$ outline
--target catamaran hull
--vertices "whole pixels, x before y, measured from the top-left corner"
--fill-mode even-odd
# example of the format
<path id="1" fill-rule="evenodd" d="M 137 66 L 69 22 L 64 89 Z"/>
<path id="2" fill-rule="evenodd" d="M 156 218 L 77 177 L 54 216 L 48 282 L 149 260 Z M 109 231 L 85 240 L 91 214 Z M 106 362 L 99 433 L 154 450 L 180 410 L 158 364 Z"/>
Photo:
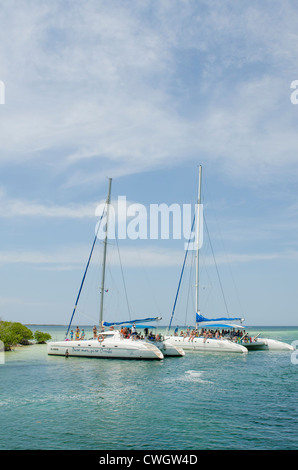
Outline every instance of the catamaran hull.
<path id="1" fill-rule="evenodd" d="M 182 348 L 168 342 L 162 341 L 158 342 L 155 342 L 155 344 L 160 350 L 165 357 L 178 357 L 185 356 L 185 353 L 183 349 Z"/>
<path id="2" fill-rule="evenodd" d="M 164 357 L 161 351 L 155 346 L 145 342 L 129 341 L 125 344 L 120 341 L 104 341 L 101 343 L 96 340 L 84 341 L 61 341 L 48 343 L 47 348 L 48 355 L 55 355 L 69 357 L 69 356 L 80 357 L 110 358 L 127 359 L 137 359 L 160 360 Z"/>
<path id="3" fill-rule="evenodd" d="M 258 338 L 257 341 L 253 341 L 250 343 L 245 343 L 245 347 L 250 351 L 253 350 L 262 350 L 279 351 L 277 350 L 284 351 L 293 351 L 294 347 L 290 344 L 272 339 L 264 338 Z"/>
<path id="4" fill-rule="evenodd" d="M 188 337 L 172 336 L 165 338 L 165 343 L 174 345 L 179 347 L 185 350 L 201 351 L 210 352 L 222 352 L 243 353 L 247 353 L 248 351 L 246 347 L 228 340 L 211 338 L 206 339 L 202 337 L 196 337 L 192 339 Z"/>

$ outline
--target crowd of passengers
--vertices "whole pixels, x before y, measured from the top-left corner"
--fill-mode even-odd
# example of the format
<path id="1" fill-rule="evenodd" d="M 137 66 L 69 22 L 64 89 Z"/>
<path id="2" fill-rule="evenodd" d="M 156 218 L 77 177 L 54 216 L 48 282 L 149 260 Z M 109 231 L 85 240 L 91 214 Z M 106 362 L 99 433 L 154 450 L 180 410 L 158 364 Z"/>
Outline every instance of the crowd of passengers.
<path id="1" fill-rule="evenodd" d="M 147 328 L 144 329 L 144 336 L 137 331 L 134 323 L 131 328 L 123 326 L 120 331 L 120 336 L 123 338 L 142 339 L 157 340 L 161 340 L 161 335 L 155 335 Z M 71 330 L 70 335 L 70 340 L 82 340 L 86 339 L 86 334 L 83 328 L 81 332 L 78 325 L 75 331 Z M 99 339 L 104 331 L 104 327 L 99 333 L 96 326 L 96 324 L 93 328 L 93 339 Z M 110 326 L 110 330 L 114 330 L 114 326 Z"/>
<path id="2" fill-rule="evenodd" d="M 203 328 L 199 331 L 198 329 L 192 329 L 188 328 L 185 332 L 181 331 L 179 336 L 178 333 L 178 328 L 176 328 L 174 334 L 174 335 L 186 338 L 190 341 L 197 337 L 204 337 L 205 339 L 210 338 L 221 339 L 225 338 L 233 340 L 235 342 L 251 342 L 252 340 L 247 334 L 244 330 L 231 330 L 221 329 L 223 330 L 215 329 L 217 330 Z M 147 328 L 144 329 L 144 336 L 137 332 L 135 324 L 133 324 L 131 328 L 125 326 L 121 328 L 120 333 L 121 337 L 124 338 L 141 339 L 158 340 L 162 339 L 160 335 L 157 334 L 155 335 Z M 75 340 L 85 340 L 85 333 L 83 328 L 81 332 L 78 326 L 74 333 L 71 329 L 70 337 L 71 341 L 75 335 Z M 93 328 L 93 339 L 98 339 L 101 333 L 98 334 L 97 328 L 95 325 Z M 114 327 L 109 328 L 114 330 Z"/>
<path id="3" fill-rule="evenodd" d="M 129 338 L 132 337 L 132 339 L 144 339 L 153 340 L 151 341 L 157 340 L 157 341 L 161 339 L 161 335 L 158 334 L 154 335 L 148 328 L 144 328 L 144 335 L 140 334 L 142 333 L 137 332 L 135 324 L 133 324 L 131 328 L 127 327 L 126 326 L 121 328 L 120 333 L 121 337 L 125 338 Z"/>
<path id="4" fill-rule="evenodd" d="M 246 334 L 244 330 L 237 329 L 239 330 L 232 329 L 232 330 L 221 329 L 223 330 L 215 329 L 217 330 L 203 328 L 199 331 L 198 329 L 192 329 L 188 328 L 185 332 L 181 331 L 179 336 L 176 328 L 174 335 L 186 338 L 189 338 L 190 341 L 197 337 L 204 337 L 205 339 L 209 338 L 222 339 L 224 338 L 229 339 L 235 342 L 251 342 L 251 338 L 247 336 L 247 332 Z"/>

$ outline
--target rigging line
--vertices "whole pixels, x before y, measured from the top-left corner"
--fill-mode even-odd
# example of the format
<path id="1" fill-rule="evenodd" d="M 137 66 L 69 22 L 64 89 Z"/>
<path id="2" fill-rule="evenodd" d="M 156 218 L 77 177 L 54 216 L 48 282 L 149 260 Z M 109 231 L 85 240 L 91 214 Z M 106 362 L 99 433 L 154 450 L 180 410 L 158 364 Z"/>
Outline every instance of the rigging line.
<path id="1" fill-rule="evenodd" d="M 205 217 L 204 218 L 204 222 L 206 229 L 210 245 L 214 261 L 218 278 L 222 294 L 224 302 L 226 309 L 227 314 L 229 315 L 229 313 L 226 300 L 224 293 L 222 284 L 221 279 L 219 273 L 218 267 L 216 261 L 214 252 L 210 236 L 208 228 Z"/>
<path id="2" fill-rule="evenodd" d="M 215 213 L 214 214 L 214 218 L 217 226 L 217 230 L 220 236 L 221 243 L 223 247 L 223 249 L 227 257 L 229 270 L 234 288 L 235 292 L 238 302 L 242 317 L 244 317 L 244 312 L 239 293 L 235 280 L 235 279 L 231 265 L 231 261 L 229 253 L 226 248 L 218 219 Z"/>
<path id="3" fill-rule="evenodd" d="M 124 276 L 122 263 L 120 253 L 119 247 L 117 234 L 115 234 L 116 243 L 118 252 L 119 259 L 121 271 L 124 288 L 126 300 L 129 316 L 129 320 L 131 320 L 131 313 L 128 298 L 126 285 Z"/>
<path id="4" fill-rule="evenodd" d="M 209 289 L 207 295 L 205 295 L 204 301 L 204 305 L 202 305 L 202 309 L 203 311 L 206 310 L 207 305 L 212 292 L 213 287 L 213 283 L 208 271 L 206 261 L 208 251 L 204 256 L 201 256 L 201 264 L 203 264 L 202 268 L 206 274 L 207 278 L 209 282 Z M 204 287 L 203 288 L 204 290 Z"/>
<path id="5" fill-rule="evenodd" d="M 156 309 L 158 312 L 158 316 L 161 317 L 161 313 L 159 304 L 158 304 L 156 296 L 151 283 L 151 278 L 149 277 L 147 269 L 145 267 L 144 261 L 141 254 L 140 249 L 140 248 L 137 243 L 135 250 L 137 251 L 135 251 L 138 256 L 139 261 L 145 278 L 147 283 L 147 287 L 148 295 L 152 297 L 149 298 L 154 302 Z"/>
<path id="6" fill-rule="evenodd" d="M 89 320 L 92 320 L 92 324 L 95 324 L 97 320 L 98 319 L 94 319 L 96 318 L 92 316 L 86 314 L 81 311 L 80 311 L 78 315 L 80 316 L 78 317 L 83 317 Z M 79 322 L 78 322 L 79 324 L 81 323 Z"/>
<path id="7" fill-rule="evenodd" d="M 170 321 L 168 328 L 168 332 L 170 330 L 174 314 L 178 297 L 179 292 L 183 275 L 186 261 L 189 249 L 189 246 L 192 235 L 195 219 L 195 214 L 194 216 L 191 229 L 191 233 L 190 237 L 188 241 L 187 249 L 185 255 L 183 264 L 179 281 L 175 299 L 174 302 L 172 313 Z"/>
<path id="8" fill-rule="evenodd" d="M 186 305 L 185 314 L 184 324 L 187 325 L 187 317 L 189 302 L 191 298 L 192 301 L 192 305 L 194 310 L 193 296 L 192 298 L 191 293 L 192 281 L 191 283 L 192 277 L 192 272 L 194 265 L 194 251 L 193 253 L 191 264 L 191 267 L 189 276 L 188 289 Z"/>
<path id="9" fill-rule="evenodd" d="M 68 334 L 72 323 L 72 322 L 77 306 L 80 296 L 84 283 L 89 266 L 92 255 L 97 238 L 99 230 L 100 225 L 103 217 L 106 205 L 107 204 L 105 204 L 102 215 L 101 216 L 99 220 L 98 225 L 94 239 L 91 250 L 88 260 L 83 277 L 79 290 L 78 294 L 73 311 L 68 328 L 66 334 L 66 338 Z"/>

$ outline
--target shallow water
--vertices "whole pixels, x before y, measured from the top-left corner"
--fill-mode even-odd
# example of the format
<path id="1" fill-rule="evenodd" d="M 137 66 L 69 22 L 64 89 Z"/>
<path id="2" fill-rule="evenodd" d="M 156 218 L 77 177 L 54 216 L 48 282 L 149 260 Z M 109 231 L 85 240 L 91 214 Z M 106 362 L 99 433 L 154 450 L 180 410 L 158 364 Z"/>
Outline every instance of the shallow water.
<path id="1" fill-rule="evenodd" d="M 293 363 L 290 352 L 277 352 L 255 351 L 244 355 L 232 354 L 187 352 L 184 357 L 165 359 L 161 361 L 131 361 L 112 359 L 69 358 L 48 356 L 45 345 L 35 345 L 20 348 L 5 354 L 5 364 L 0 365 L 0 407 L 1 419 L 0 436 L 0 449 L 38 449 L 143 450 L 260 449 L 298 449 L 298 395 L 297 388 L 298 366 Z M 262 335 L 291 343 L 298 338 L 298 328 L 252 328 L 252 335 L 261 331 Z M 62 339 L 66 327 L 37 326 L 42 331 L 50 331 L 54 339 Z"/>

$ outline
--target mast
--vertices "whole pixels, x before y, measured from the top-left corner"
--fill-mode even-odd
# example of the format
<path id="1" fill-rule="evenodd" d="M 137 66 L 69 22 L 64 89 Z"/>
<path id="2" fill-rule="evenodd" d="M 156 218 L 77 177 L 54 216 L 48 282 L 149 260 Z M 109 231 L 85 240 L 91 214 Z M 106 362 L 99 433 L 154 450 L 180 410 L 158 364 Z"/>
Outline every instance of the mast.
<path id="1" fill-rule="evenodd" d="M 106 258 L 107 248 L 108 228 L 109 210 L 110 200 L 111 190 L 112 178 L 109 178 L 108 194 L 107 196 L 106 203 L 107 209 L 106 226 L 106 230 L 104 242 L 103 263 L 102 273 L 101 288 L 100 310 L 99 319 L 99 326 L 100 332 L 102 328 L 103 316 L 103 306 L 104 298 L 105 278 Z"/>
<path id="2" fill-rule="evenodd" d="M 196 313 L 200 312 L 199 311 L 199 259 L 200 237 L 200 225 L 201 197 L 201 189 L 202 171 L 202 167 L 200 164 L 199 169 L 199 176 L 198 193 L 197 214 L 196 235 L 196 281 L 195 285 L 196 289 Z"/>

